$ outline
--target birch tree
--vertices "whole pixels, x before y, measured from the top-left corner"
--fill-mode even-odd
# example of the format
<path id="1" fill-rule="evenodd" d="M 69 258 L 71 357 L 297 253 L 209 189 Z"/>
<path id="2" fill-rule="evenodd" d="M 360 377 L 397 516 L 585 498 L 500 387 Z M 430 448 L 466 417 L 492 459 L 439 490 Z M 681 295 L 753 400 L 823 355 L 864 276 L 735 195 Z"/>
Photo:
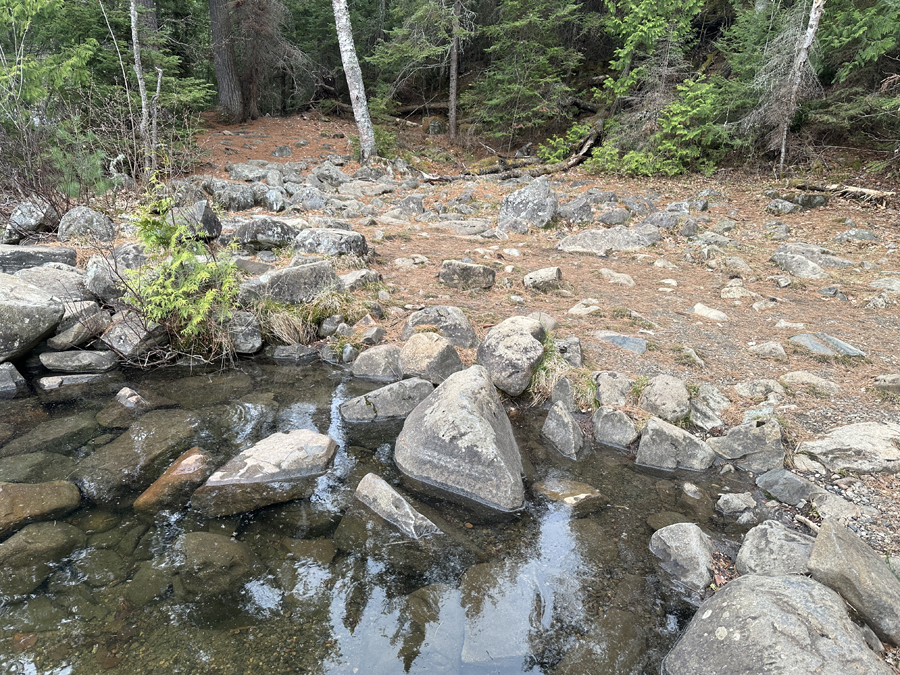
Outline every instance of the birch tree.
<path id="1" fill-rule="evenodd" d="M 359 134 L 360 152 L 359 163 L 364 164 L 372 157 L 377 156 L 374 132 L 370 116 L 360 68 L 353 39 L 352 30 L 348 8 L 346 0 L 332 0 L 335 21 L 342 63 L 350 95 L 353 110 Z"/>

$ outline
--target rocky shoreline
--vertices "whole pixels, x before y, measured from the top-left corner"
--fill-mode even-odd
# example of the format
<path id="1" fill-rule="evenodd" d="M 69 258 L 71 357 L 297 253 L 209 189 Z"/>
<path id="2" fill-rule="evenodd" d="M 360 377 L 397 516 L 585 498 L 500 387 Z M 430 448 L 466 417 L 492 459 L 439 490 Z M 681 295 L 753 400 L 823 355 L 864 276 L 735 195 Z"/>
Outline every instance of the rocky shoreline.
<path id="1" fill-rule="evenodd" d="M 340 413 L 349 426 L 400 428 L 393 459 L 408 491 L 453 502 L 477 519 L 512 518 L 533 495 L 509 422 L 553 354 L 558 372 L 547 380 L 551 408 L 541 434 L 548 448 L 575 462 L 587 462 L 595 445 L 619 449 L 646 470 L 744 472 L 755 481 L 758 491 L 708 496 L 687 481 L 671 484 L 684 508 L 655 518 L 650 546 L 673 594 L 697 612 L 663 665 L 662 673 L 755 673 L 763 662 L 773 672 L 891 672 L 900 638 L 900 587 L 896 564 L 898 511 L 890 497 L 900 468 L 900 374 L 896 374 L 895 303 L 900 287 L 893 236 L 844 224 L 834 240 L 854 251 L 853 258 L 797 236 L 805 227 L 768 218 L 812 218 L 829 204 L 820 194 L 761 193 L 758 223 L 731 209 L 725 192 L 712 188 L 666 203 L 659 194 L 621 195 L 578 181 L 555 184 L 544 178 L 504 183 L 472 182 L 452 198 L 401 162 L 345 173 L 346 159 L 335 155 L 321 164 L 257 162 L 229 166 L 231 181 L 206 177 L 170 186 L 179 206 L 173 218 L 186 218 L 207 236 L 238 245 L 237 265 L 248 274 L 239 297 L 300 304 L 332 288 L 366 297 L 370 314 L 349 326 L 343 316 L 328 317 L 317 326 L 318 344 L 266 346 L 253 313 L 235 312 L 232 335 L 239 356 L 265 352 L 278 363 L 330 362 L 383 387 L 341 404 Z M 129 225 L 80 208 L 57 219 L 37 202 L 17 208 L 0 246 L 0 399 L 50 405 L 73 400 L 91 390 L 119 394 L 96 418 L 39 425 L 24 435 L 0 422 L 0 462 L 13 458 L 22 480 L 6 480 L 0 492 L 4 595 L 27 595 L 43 581 L 40 570 L 84 545 L 77 528 L 52 522 L 86 501 L 146 513 L 187 505 L 215 518 L 309 496 L 313 479 L 328 472 L 335 442 L 322 434 L 273 434 L 224 463 L 193 447 L 193 415 L 147 393 L 121 389 L 120 363 L 133 363 L 163 342 L 164 335 L 122 304 L 121 269 L 138 269 L 147 256 L 128 236 Z M 452 549 L 463 561 L 472 557 L 445 524 L 423 514 L 375 474 L 364 478 L 334 538 L 349 550 L 359 545 L 356 530 L 374 513 L 414 544 L 424 560 Z M 186 535 L 178 545 L 185 554 L 171 578 L 153 578 L 190 602 L 210 586 L 230 588 L 259 564 L 233 540 Z M 56 481 L 30 482 L 24 463 L 65 455 L 96 436 L 98 428 L 122 434 L 82 457 Z M 827 297 L 832 312 L 876 317 L 871 334 L 862 336 L 838 321 L 797 322 L 796 295 Z M 728 364 L 735 345 L 709 349 L 729 325 L 758 316 L 758 335 L 740 356 L 754 376 Z M 747 530 L 738 551 L 711 540 L 691 515 L 713 510 Z M 51 227 L 61 243 L 101 241 L 116 247 L 79 268 L 76 248 L 30 242 Z M 681 293 L 679 276 L 690 266 L 717 280 L 714 298 Z M 838 417 L 847 399 L 880 396 L 886 408 L 850 421 Z M 585 672 L 610 657 L 597 651 L 566 656 L 553 673 Z M 653 312 L 608 297 L 648 283 L 654 286 Z M 573 505 L 592 503 L 590 486 L 572 486 L 543 497 Z M 827 426 L 796 432 L 824 401 L 839 402 Z M 433 237 L 455 254 L 438 263 L 421 252 Z M 715 553 L 726 554 L 739 577 L 729 582 L 716 572 Z M 678 370 L 653 357 L 666 334 L 682 338 L 666 345 Z M 602 299 L 573 292 L 588 277 L 604 286 Z M 506 194 L 497 205 L 484 202 L 488 188 Z M 772 617 L 780 635 L 769 634 L 757 617 Z M 418 290 L 402 277 L 422 281 L 424 268 L 431 280 Z M 266 211 L 226 218 L 216 212 Z M 866 245 L 888 252 L 872 261 Z M 861 372 L 871 381 L 855 395 Z M 582 505 L 572 518 L 597 512 Z M 385 250 L 409 253 L 386 260 Z"/>

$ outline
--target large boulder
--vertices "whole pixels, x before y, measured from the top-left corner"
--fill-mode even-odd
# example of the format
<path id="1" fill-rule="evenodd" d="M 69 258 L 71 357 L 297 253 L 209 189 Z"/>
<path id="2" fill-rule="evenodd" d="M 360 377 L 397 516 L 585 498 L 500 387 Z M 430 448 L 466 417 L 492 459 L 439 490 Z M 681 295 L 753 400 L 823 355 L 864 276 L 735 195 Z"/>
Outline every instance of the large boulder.
<path id="1" fill-rule="evenodd" d="M 0 363 L 20 357 L 27 353 L 45 337 L 53 331 L 63 317 L 64 309 L 62 302 L 44 291 L 14 276 L 0 273 Z"/>
<path id="2" fill-rule="evenodd" d="M 31 593 L 57 568 L 59 563 L 77 549 L 86 545 L 86 537 L 83 531 L 72 525 L 54 521 L 50 522 L 34 523 L 25 527 L 8 539 L 0 544 L 0 597 L 25 595 Z"/>
<path id="3" fill-rule="evenodd" d="M 815 542 L 814 538 L 791 529 L 776 520 L 767 520 L 748 531 L 745 536 L 735 562 L 737 572 L 742 575 L 749 574 L 758 574 L 770 576 L 778 576 L 792 574 L 807 574 L 809 557 Z"/>
<path id="4" fill-rule="evenodd" d="M 34 199 L 17 205 L 10 216 L 8 224 L 0 236 L 0 244 L 16 244 L 33 233 L 52 230 L 59 222 L 59 217 L 54 207 L 41 199 Z"/>
<path id="5" fill-rule="evenodd" d="M 731 428 L 725 437 L 711 437 L 706 441 L 716 454 L 724 459 L 735 461 L 738 467 L 744 470 L 756 472 L 764 472 L 771 469 L 783 467 L 785 453 L 782 442 L 780 425 L 776 420 L 772 419 L 767 421 L 759 420 Z"/>
<path id="6" fill-rule="evenodd" d="M 235 353 L 247 355 L 256 353 L 263 347 L 263 341 L 259 323 L 255 315 L 251 312 L 237 311 L 232 314 L 228 327 L 228 331 Z"/>
<path id="7" fill-rule="evenodd" d="M 892 422 L 864 422 L 836 428 L 820 439 L 801 443 L 797 449 L 798 453 L 811 455 L 833 472 L 848 471 L 863 473 L 900 472 L 900 423 Z"/>
<path id="8" fill-rule="evenodd" d="M 826 518 L 823 522 L 812 549 L 808 562 L 809 572 L 813 578 L 837 592 L 881 638 L 900 647 L 900 581 L 880 556 L 852 532 L 832 519 Z"/>
<path id="9" fill-rule="evenodd" d="M 290 432 L 273 434 L 245 450 L 214 473 L 193 495 L 191 501 L 194 508 L 204 514 L 215 517 L 246 512 L 276 503 L 310 497 L 315 487 L 316 479 L 324 473 L 331 464 L 337 445 L 333 439 L 306 429 L 299 429 Z"/>
<path id="10" fill-rule="evenodd" d="M 663 374 L 652 378 L 641 394 L 639 402 L 640 407 L 654 415 L 669 422 L 677 422 L 682 420 L 690 414 L 690 398 L 689 393 L 683 381 L 677 378 Z"/>
<path id="11" fill-rule="evenodd" d="M 474 366 L 450 376 L 409 415 L 396 442 L 394 454 L 395 463 L 403 475 L 417 488 L 472 508 L 486 515 L 510 514 L 524 507 L 524 488 L 522 480 L 522 459 L 510 423 L 486 370 L 480 366 Z"/>
<path id="12" fill-rule="evenodd" d="M 340 282 L 330 261 L 317 260 L 306 264 L 293 266 L 267 273 L 244 282 L 240 288 L 240 299 L 245 302 L 257 299 L 268 299 L 289 304 L 301 304 L 310 301 L 323 292 L 332 288 L 339 287 Z"/>
<path id="13" fill-rule="evenodd" d="M 18 271 L 29 268 L 43 265 L 47 263 L 60 263 L 71 266 L 75 266 L 77 258 L 77 251 L 72 248 L 44 246 L 24 246 L 0 244 L 0 273 L 7 274 L 13 274 Z"/>
<path id="14" fill-rule="evenodd" d="M 312 228 L 298 232 L 292 246 L 299 251 L 313 254 L 333 256 L 348 254 L 352 254 L 362 257 L 368 253 L 368 248 L 365 237 L 359 233 L 342 229 Z"/>
<path id="15" fill-rule="evenodd" d="M 892 671 L 868 646 L 860 631 L 851 620 L 840 597 L 828 588 L 804 576 L 777 576 L 746 575 L 732 581 L 702 604 L 677 643 L 665 658 L 660 668 L 660 675 L 741 675 L 764 672 L 768 675 L 811 675 L 819 673 L 840 673 L 844 675 L 889 675 Z"/>
<path id="16" fill-rule="evenodd" d="M 809 481 L 783 468 L 774 468 L 757 477 L 756 485 L 778 500 L 797 507 L 802 501 L 809 501 L 814 495 L 824 493 L 824 489 Z"/>
<path id="17" fill-rule="evenodd" d="M 124 243 L 115 248 L 110 256 L 95 255 L 88 261 L 85 280 L 87 288 L 102 301 L 106 303 L 111 303 L 124 295 L 126 271 L 139 269 L 148 259 L 143 247 L 140 243 Z"/>
<path id="18" fill-rule="evenodd" d="M 515 316 L 507 319 L 493 327 L 479 346 L 477 354 L 477 362 L 485 368 L 495 386 L 512 396 L 518 396 L 528 387 L 533 373 L 544 354 L 543 340 L 546 332 L 537 320 L 527 317 Z"/>
<path id="19" fill-rule="evenodd" d="M 416 377 L 387 385 L 363 395 L 348 400 L 340 405 L 339 410 L 342 417 L 347 423 L 358 423 L 379 422 L 405 419 L 435 388 L 431 382 Z"/>
<path id="20" fill-rule="evenodd" d="M 706 470 L 714 462 L 715 454 L 708 444 L 680 428 L 654 417 L 649 420 L 643 430 L 636 458 L 636 464 L 664 470 L 687 469 L 698 471 Z"/>
<path id="21" fill-rule="evenodd" d="M 457 351 L 447 339 L 436 333 L 423 332 L 412 335 L 400 351 L 400 365 L 403 377 L 420 377 L 436 385 L 442 382 L 453 373 L 460 371 L 464 367 Z"/>
<path id="22" fill-rule="evenodd" d="M 247 545 L 224 535 L 205 532 L 191 532 L 180 536 L 174 544 L 172 554 L 172 568 L 176 575 L 173 584 L 176 596 L 180 600 L 195 601 L 212 598 L 237 591 L 243 583 L 249 579 L 257 563 L 255 557 Z"/>
<path id="23" fill-rule="evenodd" d="M 712 581 L 713 554 L 714 549 L 707 535 L 694 523 L 677 523 L 657 530 L 650 539 L 650 551 L 661 561 L 660 566 L 669 573 L 674 581 L 694 591 L 703 591 Z"/>
<path id="24" fill-rule="evenodd" d="M 478 344 L 478 339 L 472 326 L 460 308 L 449 306 L 437 306 L 417 311 L 410 315 L 403 327 L 401 335 L 403 340 L 408 340 L 416 331 L 420 327 L 435 327 L 440 335 L 446 338 L 453 345 L 464 349 L 473 348 Z"/>
<path id="25" fill-rule="evenodd" d="M 110 443 L 100 448 L 79 462 L 72 478 L 87 498 L 101 506 L 117 506 L 128 500 L 129 495 L 137 491 L 143 491 L 158 478 L 172 461 L 191 446 L 198 431 L 199 419 L 194 415 L 184 410 L 159 410 L 149 412 L 139 419 L 123 434 Z"/>
<path id="26" fill-rule="evenodd" d="M 16 272 L 15 276 L 37 287 L 67 303 L 93 299 L 93 295 L 86 289 L 86 276 L 85 272 L 75 267 L 61 263 L 47 263 L 41 266 L 23 269 Z"/>
<path id="27" fill-rule="evenodd" d="M 548 177 L 540 177 L 535 179 L 525 187 L 505 197 L 501 205 L 497 221 L 500 229 L 509 229 L 511 222 L 517 220 L 538 228 L 546 226 L 557 213 L 558 205 L 558 199 L 556 194 L 550 187 Z"/>
<path id="28" fill-rule="evenodd" d="M 222 233 L 222 226 L 221 222 L 211 206 L 208 200 L 200 200 L 189 206 L 172 208 L 166 215 L 166 222 L 177 228 L 182 228 L 192 236 L 204 240 L 211 240 L 217 238 Z"/>
<path id="29" fill-rule="evenodd" d="M 62 516 L 77 508 L 81 501 L 81 496 L 75 484 L 65 481 L 53 481 L 44 483 L 28 484 L 0 483 L 0 539 L 30 523 L 37 521 L 52 520 Z"/>
<path id="30" fill-rule="evenodd" d="M 64 242 L 74 239 L 96 240 L 102 242 L 108 242 L 114 240 L 116 233 L 116 226 L 109 217 L 85 206 L 76 206 L 66 213 L 60 220 L 58 228 L 58 240 Z"/>
<path id="31" fill-rule="evenodd" d="M 223 210 L 231 212 L 248 210 L 254 206 L 255 202 L 255 194 L 253 188 L 245 184 L 231 182 L 223 180 L 216 180 L 211 182 L 210 186 L 214 201 Z"/>

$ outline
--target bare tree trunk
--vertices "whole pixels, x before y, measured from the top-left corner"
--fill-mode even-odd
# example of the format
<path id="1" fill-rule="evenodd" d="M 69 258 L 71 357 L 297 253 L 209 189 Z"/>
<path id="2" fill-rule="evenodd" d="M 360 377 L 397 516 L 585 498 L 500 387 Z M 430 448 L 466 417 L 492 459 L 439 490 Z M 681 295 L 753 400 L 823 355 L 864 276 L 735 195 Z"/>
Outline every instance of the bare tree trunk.
<path id="1" fill-rule="evenodd" d="M 350 94 L 351 102 L 359 133 L 360 151 L 360 163 L 365 164 L 370 157 L 377 156 L 377 152 L 372 124 L 368 109 L 361 71 L 357 57 L 353 37 L 348 8 L 346 0 L 332 0 L 336 27 L 342 62 Z"/>
<path id="2" fill-rule="evenodd" d="M 134 59 L 134 68 L 137 78 L 141 103 L 141 118 L 139 130 L 143 148 L 143 174 L 144 179 L 148 178 L 153 164 L 153 149 L 151 145 L 149 126 L 149 105 L 141 58 L 141 50 L 139 32 L 138 14 L 136 0 L 130 0 L 130 14 Z"/>
<path id="3" fill-rule="evenodd" d="M 246 118 L 239 83 L 236 72 L 234 51 L 231 39 L 231 24 L 226 0 L 209 0 L 213 61 L 218 88 L 219 100 L 219 106 L 224 117 L 233 122 L 243 122 Z"/>
<path id="4" fill-rule="evenodd" d="M 460 24 L 459 19 L 461 12 L 461 0 L 454 0 L 453 12 L 452 37 L 449 59 L 450 63 L 449 82 L 449 96 L 448 127 L 449 139 L 451 143 L 456 143 L 457 121 L 458 76 L 459 38 Z"/>
<path id="5" fill-rule="evenodd" d="M 157 80 L 156 91 L 150 103 L 151 125 L 152 168 L 153 173 L 157 170 L 158 127 L 158 103 L 161 92 L 161 88 L 163 75 L 163 69 L 157 66 L 156 68 L 157 76 Z"/>
<path id="6" fill-rule="evenodd" d="M 793 66 L 790 83 L 790 92 L 787 110 L 782 125 L 780 158 L 779 163 L 779 174 L 783 173 L 786 148 L 786 141 L 789 128 L 797 103 L 798 92 L 802 81 L 803 69 L 807 67 L 809 51 L 814 41 L 820 19 L 824 10 L 825 0 L 813 0 L 807 29 Z"/>

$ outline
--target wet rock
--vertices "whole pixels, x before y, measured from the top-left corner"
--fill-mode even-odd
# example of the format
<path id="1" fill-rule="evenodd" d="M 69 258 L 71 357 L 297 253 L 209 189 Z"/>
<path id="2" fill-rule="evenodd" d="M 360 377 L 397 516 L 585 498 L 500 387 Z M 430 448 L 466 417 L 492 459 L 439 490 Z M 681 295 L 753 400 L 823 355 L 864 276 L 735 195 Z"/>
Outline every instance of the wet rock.
<path id="1" fill-rule="evenodd" d="M 190 413 L 182 410 L 159 410 L 149 412 L 135 422 L 127 431 L 112 442 L 100 448 L 79 462 L 72 478 L 86 497 L 101 506 L 116 506 L 126 501 L 130 493 L 144 490 L 163 472 L 170 462 L 191 446 L 197 431 L 198 419 Z"/>
<path id="2" fill-rule="evenodd" d="M 524 317 L 510 317 L 495 326 L 490 330 L 478 349 L 477 360 L 486 370 L 495 386 L 512 396 L 518 396 L 528 387 L 533 373 L 544 354 L 543 342 L 545 335 L 544 330 L 537 321 Z"/>
<path id="3" fill-rule="evenodd" d="M 7 596 L 25 595 L 33 591 L 56 569 L 58 564 L 75 550 L 86 545 L 86 536 L 79 528 L 60 522 L 45 522 L 28 525 L 8 539 L 0 544 L 0 595 Z"/>
<path id="4" fill-rule="evenodd" d="M 894 645 L 900 645 L 900 582 L 878 554 L 849 530 L 831 519 L 825 518 L 814 543 L 808 563 L 809 572 L 813 578 L 840 594 L 873 629 L 880 638 Z"/>
<path id="5" fill-rule="evenodd" d="M 68 477 L 74 466 L 74 461 L 68 457 L 54 453 L 40 451 L 0 458 L 0 482 L 19 483 L 37 483 L 43 481 L 63 480 Z"/>
<path id="6" fill-rule="evenodd" d="M 557 452 L 570 459 L 579 460 L 587 448 L 583 432 L 573 416 L 562 403 L 555 403 L 551 408 L 542 428 L 541 435 Z"/>
<path id="7" fill-rule="evenodd" d="M 380 477 L 370 472 L 360 482 L 355 491 L 355 498 L 397 529 L 405 536 L 417 539 L 438 533 L 439 529 L 434 523 L 413 508 L 402 496 Z"/>
<path id="8" fill-rule="evenodd" d="M 190 206 L 177 207 L 171 208 L 166 216 L 166 222 L 177 228 L 182 228 L 193 237 L 205 240 L 211 240 L 217 238 L 222 233 L 222 224 L 207 200 L 200 200 Z"/>
<path id="9" fill-rule="evenodd" d="M 49 263 L 60 263 L 70 266 L 76 266 L 77 251 L 72 248 L 45 246 L 25 246 L 0 244 L 0 273 L 11 275 L 18 271 L 29 268 L 36 267 Z"/>
<path id="10" fill-rule="evenodd" d="M 0 364 L 0 400 L 9 400 L 23 395 L 27 393 L 27 387 L 24 379 L 12 363 L 7 362 Z"/>
<path id="11" fill-rule="evenodd" d="M 62 328 L 67 323 L 65 315 L 58 329 L 57 334 L 47 340 L 47 346 L 56 351 L 65 351 L 81 345 L 103 333 L 112 323 L 111 315 L 92 302 L 86 306 L 72 318 L 70 326 Z"/>
<path id="12" fill-rule="evenodd" d="M 638 225 L 633 229 L 628 229 L 620 225 L 607 229 L 586 231 L 565 237 L 557 245 L 557 249 L 567 252 L 590 253 L 605 255 L 610 251 L 636 251 L 659 241 L 661 237 L 658 228 L 651 226 Z"/>
<path id="13" fill-rule="evenodd" d="M 115 399 L 95 415 L 97 423 L 106 428 L 126 428 L 131 425 L 133 421 L 145 413 L 158 408 L 174 407 L 175 403 L 167 399 L 147 391 L 142 395 L 130 388 L 124 386 L 116 395 Z"/>
<path id="14" fill-rule="evenodd" d="M 251 576 L 256 563 L 255 557 L 246 545 L 223 535 L 204 532 L 192 532 L 180 536 L 173 546 L 172 567 L 176 575 L 173 583 L 176 599 L 194 601 L 206 599 L 236 591 Z"/>
<path id="15" fill-rule="evenodd" d="M 683 381 L 668 375 L 658 375 L 650 380 L 649 384 L 644 388 L 638 404 L 645 410 L 658 417 L 670 422 L 674 422 L 682 420 L 690 414 L 690 396 Z"/>
<path id="16" fill-rule="evenodd" d="M 129 310 L 125 310 L 116 313 L 112 318 L 110 326 L 104 333 L 101 339 L 112 351 L 126 359 L 138 357 L 155 347 L 165 344 L 168 338 L 163 327 L 153 322 L 148 322 L 136 312 Z"/>
<path id="17" fill-rule="evenodd" d="M 74 568 L 79 577 L 83 579 L 85 584 L 94 588 L 99 588 L 124 580 L 126 573 L 126 564 L 122 557 L 114 551 L 105 549 L 89 549 L 74 561 Z"/>
<path id="18" fill-rule="evenodd" d="M 125 292 L 124 276 L 128 270 L 136 270 L 146 263 L 148 259 L 141 244 L 137 243 L 128 243 L 117 246 L 109 257 L 98 255 L 92 256 L 87 264 L 85 282 L 88 289 L 103 302 L 108 304 L 123 296 Z"/>
<path id="19" fill-rule="evenodd" d="M 805 441 L 798 446 L 797 452 L 814 456 L 831 471 L 838 472 L 845 470 L 863 473 L 876 473 L 880 472 L 897 473 L 900 469 L 900 423 L 865 422 L 839 427 L 832 430 L 823 438 L 812 441 Z"/>
<path id="20" fill-rule="evenodd" d="M 594 440 L 601 445 L 618 449 L 626 449 L 639 437 L 639 433 L 633 421 L 623 412 L 610 407 L 602 406 L 592 416 L 592 426 Z"/>
<path id="21" fill-rule="evenodd" d="M 387 385 L 361 396 L 350 399 L 341 404 L 339 410 L 344 420 L 350 423 L 374 422 L 403 419 L 435 389 L 431 382 L 415 377 Z"/>
<path id="22" fill-rule="evenodd" d="M 540 177 L 535 179 L 525 187 L 506 196 L 501 205 L 497 220 L 499 229 L 508 230 L 512 221 L 519 220 L 530 226 L 541 228 L 545 227 L 556 215 L 558 207 L 558 199 L 556 193 L 551 190 L 547 177 Z"/>
<path id="23" fill-rule="evenodd" d="M 402 378 L 418 377 L 437 385 L 442 382 L 453 373 L 463 370 L 464 366 L 456 350 L 448 340 L 439 334 L 423 332 L 412 335 L 400 351 L 399 359 Z"/>
<path id="24" fill-rule="evenodd" d="M 708 444 L 698 439 L 686 431 L 653 416 L 647 423 L 642 432 L 636 459 L 637 464 L 665 470 L 672 470 L 679 468 L 701 471 L 709 467 L 715 459 L 715 454 Z"/>
<path id="25" fill-rule="evenodd" d="M 467 263 L 455 260 L 444 260 L 438 275 L 438 281 L 443 285 L 462 290 L 477 289 L 488 289 L 493 286 L 495 279 L 495 273 L 493 269 L 482 265 Z"/>
<path id="26" fill-rule="evenodd" d="M 652 553 L 661 561 L 660 566 L 669 573 L 674 581 L 694 591 L 703 591 L 712 581 L 713 554 L 714 550 L 709 538 L 697 525 L 690 523 L 678 523 L 658 530 L 652 535 L 649 546 Z"/>
<path id="27" fill-rule="evenodd" d="M 552 478 L 535 483 L 532 487 L 534 492 L 541 495 L 550 502 L 558 505 L 569 513 L 571 518 L 582 518 L 598 511 L 605 507 L 608 501 L 604 495 L 588 484 L 564 479 Z"/>
<path id="28" fill-rule="evenodd" d="M 601 406 L 621 406 L 626 404 L 631 394 L 635 381 L 626 375 L 613 371 L 596 371 L 591 376 L 596 385 L 595 398 Z"/>
<path id="29" fill-rule="evenodd" d="M 138 497 L 133 506 L 135 512 L 152 516 L 164 509 L 180 510 L 186 506 L 192 493 L 211 476 L 215 468 L 212 458 L 197 447 L 190 449 L 174 460 L 162 475 L 155 481 Z"/>
<path id="30" fill-rule="evenodd" d="M 322 292 L 339 286 L 340 282 L 330 261 L 324 260 L 286 268 L 267 273 L 244 282 L 240 288 L 240 299 L 247 302 L 256 299 L 268 299 L 289 304 L 300 304 L 311 301 Z"/>
<path id="31" fill-rule="evenodd" d="M 259 324 L 254 313 L 239 311 L 233 313 L 228 327 L 228 331 L 235 354 L 246 355 L 254 354 L 262 348 L 263 342 Z"/>
<path id="32" fill-rule="evenodd" d="M 560 268 L 556 267 L 551 267 L 538 270 L 525 275 L 523 281 L 523 285 L 527 288 L 541 292 L 546 292 L 558 289 L 562 278 L 562 274 Z"/>
<path id="33" fill-rule="evenodd" d="M 93 299 L 93 295 L 86 287 L 86 276 L 84 271 L 74 267 L 60 263 L 48 263 L 37 267 L 29 268 L 17 271 L 14 275 L 22 280 L 67 303 Z"/>
<path id="34" fill-rule="evenodd" d="M 745 536 L 735 562 L 737 572 L 741 575 L 754 574 L 773 576 L 808 573 L 808 561 L 816 539 L 789 528 L 776 520 L 767 520 L 748 531 Z"/>
<path id="35" fill-rule="evenodd" d="M 613 331 L 603 330 L 594 333 L 594 337 L 603 342 L 609 343 L 638 354 L 646 353 L 647 347 L 647 343 L 644 339 L 623 335 Z"/>
<path id="36" fill-rule="evenodd" d="M 31 484 L 0 483 L 0 537 L 4 537 L 32 522 L 56 519 L 74 510 L 80 505 L 81 497 L 77 487 L 72 483 L 65 481 L 50 482 Z"/>
<path id="37" fill-rule="evenodd" d="M 57 237 L 60 242 L 64 242 L 74 239 L 85 239 L 103 242 L 113 241 L 116 234 L 116 227 L 112 220 L 105 215 L 85 206 L 76 206 L 63 215 L 59 222 Z"/>
<path id="38" fill-rule="evenodd" d="M 513 513 L 524 506 L 524 487 L 522 481 L 522 461 L 509 421 L 485 369 L 479 365 L 452 375 L 410 414 L 396 442 L 394 459 L 401 473 L 417 487 L 456 502 L 494 515 Z"/>
<path id="39" fill-rule="evenodd" d="M 332 256 L 351 254 L 363 257 L 368 253 L 368 247 L 364 236 L 356 232 L 338 229 L 312 228 L 301 231 L 295 238 L 293 244 L 295 249 L 308 253 Z"/>
<path id="40" fill-rule="evenodd" d="M 0 273 L 0 338 L 0 363 L 17 358 L 26 354 L 45 337 L 53 331 L 63 317 L 63 302 L 38 288 L 14 276 Z"/>
<path id="41" fill-rule="evenodd" d="M 360 270 L 356 270 L 339 276 L 345 292 L 352 292 L 364 288 L 366 285 L 378 283 L 382 278 L 381 274 L 372 269 L 364 269 Z"/>
<path id="42" fill-rule="evenodd" d="M 746 575 L 732 581 L 702 604 L 676 645 L 665 658 L 660 668 L 661 675 L 734 675 L 759 672 L 761 664 L 765 664 L 766 672 L 775 675 L 821 672 L 840 673 L 847 675 L 888 675 L 890 669 L 867 645 L 859 630 L 850 619 L 840 597 L 829 589 L 806 577 Z"/>
<path id="43" fill-rule="evenodd" d="M 779 377 L 779 381 L 784 385 L 791 388 L 804 387 L 814 394 L 832 396 L 839 394 L 842 390 L 839 386 L 832 382 L 807 371 L 794 371 L 785 374 Z"/>
<path id="44" fill-rule="evenodd" d="M 316 360 L 320 357 L 320 353 L 314 349 L 305 345 L 298 344 L 296 345 L 276 346 L 272 353 L 273 360 L 280 363 L 308 363 Z"/>
<path id="45" fill-rule="evenodd" d="M 191 501 L 194 508 L 204 514 L 215 517 L 247 512 L 265 506 L 294 499 L 309 498 L 315 486 L 315 479 L 326 471 L 333 458 L 337 445 L 331 438 L 305 429 L 300 429 L 285 433 L 276 433 L 245 450 L 213 474 L 193 495 Z"/>
<path id="46" fill-rule="evenodd" d="M 752 422 L 731 428 L 726 436 L 707 439 L 707 443 L 718 456 L 736 463 L 739 468 L 747 471 L 760 472 L 783 467 L 785 453 L 781 438 L 781 427 L 776 420 Z"/>
<path id="47" fill-rule="evenodd" d="M 172 582 L 172 576 L 169 570 L 158 567 L 150 562 L 142 562 L 138 568 L 125 590 L 125 597 L 128 602 L 137 607 L 142 607 L 149 604 L 155 599 L 162 597 L 168 590 Z"/>
<path id="48" fill-rule="evenodd" d="M 50 371 L 77 373 L 103 373 L 115 369 L 118 365 L 118 358 L 115 353 L 107 351 L 78 351 L 52 352 L 43 352 L 39 357 L 41 364 Z"/>
<path id="49" fill-rule="evenodd" d="M 63 454 L 69 454 L 84 444 L 94 436 L 97 430 L 97 424 L 92 413 L 87 412 L 68 416 L 45 422 L 36 427 L 26 434 L 12 440 L 0 448 L 0 457 L 7 457 L 37 451 L 49 452 Z"/>
<path id="50" fill-rule="evenodd" d="M 777 468 L 760 475 L 756 480 L 756 485 L 778 500 L 797 507 L 801 501 L 809 501 L 813 495 L 824 492 L 824 490 L 813 483 L 794 474 L 784 469 Z"/>
<path id="51" fill-rule="evenodd" d="M 354 376 L 370 380 L 386 382 L 394 382 L 399 380 L 403 377 L 403 373 L 400 360 L 401 348 L 394 345 L 377 345 L 362 352 L 353 363 L 352 370 Z"/>
<path id="52" fill-rule="evenodd" d="M 617 674 L 628 675 L 646 672 L 643 667 L 647 654 L 647 636 L 642 617 L 630 611 L 611 607 L 586 635 L 580 638 L 574 646 L 568 650 L 562 660 L 553 671 L 554 675 Z"/>
<path id="53" fill-rule="evenodd" d="M 77 374 L 57 375 L 39 378 L 34 384 L 43 401 L 51 403 L 69 402 L 84 397 L 92 397 L 110 393 L 121 386 L 122 378 L 119 372 L 110 372 L 98 374 Z"/>

